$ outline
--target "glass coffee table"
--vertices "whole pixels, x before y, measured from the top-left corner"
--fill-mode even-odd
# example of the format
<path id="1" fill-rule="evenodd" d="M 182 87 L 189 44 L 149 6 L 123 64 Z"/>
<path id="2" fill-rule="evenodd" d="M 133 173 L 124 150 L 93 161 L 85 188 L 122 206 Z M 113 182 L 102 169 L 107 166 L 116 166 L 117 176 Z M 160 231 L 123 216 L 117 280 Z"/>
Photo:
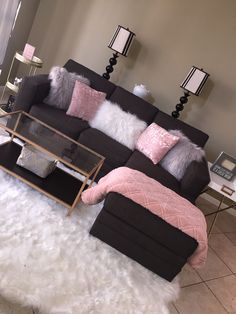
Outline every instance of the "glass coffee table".
<path id="1" fill-rule="evenodd" d="M 29 114 L 22 111 L 16 111 L 11 113 L 0 116 L 0 130 L 3 135 L 4 132 L 6 141 L 0 142 L 0 169 L 1 169 L 14 176 L 26 183 L 30 186 L 43 193 L 62 204 L 68 208 L 68 214 L 69 216 L 80 200 L 81 194 L 84 189 L 91 186 L 103 164 L 105 158 L 104 157 L 65 135 Z M 58 167 L 50 174 L 46 178 L 42 178 L 30 171 L 16 164 L 18 158 L 24 144 L 29 144 L 41 152 L 53 158 L 60 163 L 63 167 Z M 81 174 L 79 179 L 75 174 Z"/>

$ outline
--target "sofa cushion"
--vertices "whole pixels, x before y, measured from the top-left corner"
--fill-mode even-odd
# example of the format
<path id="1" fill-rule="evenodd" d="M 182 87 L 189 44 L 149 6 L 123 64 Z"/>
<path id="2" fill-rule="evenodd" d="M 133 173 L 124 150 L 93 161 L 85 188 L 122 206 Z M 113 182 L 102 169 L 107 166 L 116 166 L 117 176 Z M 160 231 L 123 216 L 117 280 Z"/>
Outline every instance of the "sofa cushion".
<path id="1" fill-rule="evenodd" d="M 136 144 L 136 148 L 146 156 L 155 164 L 157 164 L 176 143 L 178 142 L 179 138 L 178 136 L 173 135 L 163 128 L 159 126 L 155 123 L 153 123 L 147 127 L 145 131 L 141 134 Z"/>
<path id="2" fill-rule="evenodd" d="M 86 129 L 90 127 L 89 126 L 87 122 L 77 118 L 66 115 L 65 111 L 63 110 L 57 109 L 51 106 L 44 104 L 41 104 L 37 105 L 33 105 L 31 108 L 29 113 L 33 116 L 44 122 L 50 126 L 56 129 L 70 137 L 74 139 L 77 139 L 80 133 L 81 132 Z"/>
<path id="3" fill-rule="evenodd" d="M 140 234 L 145 234 L 151 239 L 161 244 L 169 249 L 169 251 L 173 252 L 179 256 L 184 258 L 188 258 L 193 252 L 193 251 L 197 246 L 197 241 L 183 232 L 177 228 L 171 225 L 161 218 L 159 216 L 155 215 L 142 206 L 127 198 L 117 193 L 111 192 L 106 197 L 103 209 L 109 212 L 114 216 L 119 218 L 124 221 L 125 221 L 132 227 L 140 231 Z M 142 224 L 139 223 L 142 221 Z M 175 238 L 175 241 L 172 239 Z"/>
<path id="4" fill-rule="evenodd" d="M 107 100 L 100 106 L 100 107 L 92 120 L 88 121 L 90 126 L 99 130 L 130 149 L 134 150 L 136 142 L 141 134 L 147 126 L 146 122 L 142 121 L 143 120 L 138 119 L 136 115 L 126 112 L 120 108 L 120 106 Z"/>
<path id="5" fill-rule="evenodd" d="M 75 72 L 89 79 L 91 87 L 99 91 L 101 91 L 107 94 L 107 98 L 108 100 L 110 96 L 114 90 L 116 86 L 116 85 L 109 81 L 105 79 L 101 76 L 95 72 L 71 59 L 69 59 L 64 66 L 69 72 Z"/>
<path id="6" fill-rule="evenodd" d="M 161 166 L 170 173 L 174 176 L 180 181 L 183 177 L 186 170 L 192 161 L 196 161 L 200 162 L 205 157 L 205 153 L 203 149 L 198 146 L 190 141 L 188 137 L 184 136 L 182 132 L 178 130 L 171 130 L 168 132 L 180 138 L 179 139 L 178 143 L 168 152 L 160 162 Z"/>
<path id="7" fill-rule="evenodd" d="M 197 129 L 187 124 L 180 120 L 176 119 L 169 115 L 161 111 L 159 111 L 156 115 L 153 122 L 157 123 L 159 125 L 167 130 L 180 130 L 194 143 L 201 147 L 203 147 L 207 141 L 209 137 L 209 136 L 200 130 Z"/>
<path id="8" fill-rule="evenodd" d="M 129 112 L 136 115 L 138 118 L 150 124 L 154 118 L 154 117 L 158 111 L 158 109 L 152 105 L 141 98 L 120 87 L 116 87 L 115 91 L 112 94 L 110 98 L 111 101 L 119 104 L 124 111 Z"/>
<path id="9" fill-rule="evenodd" d="M 169 188 L 179 194 L 180 194 L 180 183 L 174 176 L 169 173 L 158 164 L 154 165 L 152 161 L 144 155 L 138 151 L 136 150 L 135 150 L 125 165 L 126 166 L 130 168 L 138 170 L 144 173 L 148 176 L 158 181 L 165 186 Z"/>
<path id="10" fill-rule="evenodd" d="M 103 208 L 92 227 L 90 233 L 112 246 L 124 254 L 130 257 L 157 274 L 170 281 L 178 274 L 188 258 L 194 251 L 198 245 L 196 240 L 185 234 L 180 230 L 172 226 L 157 216 L 151 213 L 141 206 L 129 199 L 119 194 L 112 192 L 107 195 Z"/>
<path id="11" fill-rule="evenodd" d="M 100 179 L 101 178 L 113 170 L 114 170 L 115 167 L 111 165 L 109 165 L 106 161 L 106 159 L 102 166 L 95 179 L 95 182 L 98 182 Z"/>
<path id="12" fill-rule="evenodd" d="M 104 101 L 106 97 L 106 94 L 102 92 L 97 91 L 86 85 L 78 81 L 76 81 L 72 96 L 70 105 L 66 113 L 66 114 L 80 118 L 86 121 L 93 119 L 97 111 Z"/>
<path id="13" fill-rule="evenodd" d="M 49 74 L 49 79 L 51 80 L 50 84 L 51 88 L 50 87 L 49 95 L 44 99 L 44 103 L 50 105 L 59 109 L 62 109 L 67 110 L 70 104 L 73 91 L 75 84 L 76 81 L 79 81 L 85 84 L 89 85 L 90 83 L 88 79 L 81 75 L 79 75 L 75 73 L 70 73 L 64 68 L 56 66 L 52 68 Z"/>
<path id="14" fill-rule="evenodd" d="M 109 164 L 111 167 L 115 168 L 121 166 L 123 166 L 125 163 L 129 158 L 132 152 L 132 151 L 123 145 L 114 140 L 100 131 L 96 129 L 90 128 L 81 133 L 79 137 L 78 142 L 90 148 L 105 157 L 105 163 Z"/>
<path id="15" fill-rule="evenodd" d="M 90 234 L 96 237 L 130 258 L 167 280 L 172 281 L 175 276 L 179 273 L 186 262 L 186 259 L 180 257 L 173 253 L 167 248 L 158 243 L 136 230 L 136 228 L 131 228 L 129 224 L 115 217 L 103 209 L 98 216 L 90 231 Z"/>

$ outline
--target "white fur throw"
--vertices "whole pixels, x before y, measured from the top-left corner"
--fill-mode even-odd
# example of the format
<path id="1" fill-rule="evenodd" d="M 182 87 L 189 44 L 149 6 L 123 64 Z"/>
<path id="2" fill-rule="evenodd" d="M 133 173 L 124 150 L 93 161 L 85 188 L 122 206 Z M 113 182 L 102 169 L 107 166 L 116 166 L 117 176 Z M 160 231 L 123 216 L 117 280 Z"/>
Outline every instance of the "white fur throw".
<path id="1" fill-rule="evenodd" d="M 74 87 L 75 83 L 76 79 L 77 80 L 85 84 L 90 85 L 90 81 L 86 78 L 82 76 L 75 73 L 71 73 L 66 70 L 65 68 L 57 66 L 56 66 L 51 69 L 51 70 L 49 74 L 49 78 L 51 81 L 51 86 L 49 94 L 45 99 L 44 102 L 47 104 L 57 108 L 67 110 L 69 107 Z"/>
<path id="2" fill-rule="evenodd" d="M 189 138 L 184 135 L 181 131 L 177 130 L 171 130 L 168 132 L 180 138 L 178 142 L 164 157 L 160 162 L 161 166 L 170 173 L 174 176 L 180 181 L 184 175 L 187 168 L 192 161 L 196 161 L 200 162 L 205 155 L 205 153 L 203 149 L 199 147 L 195 144 L 191 142 Z"/>
<path id="3" fill-rule="evenodd" d="M 147 126 L 146 122 L 139 119 L 134 115 L 130 113 L 123 111 L 120 106 L 116 104 L 106 100 L 100 107 L 93 119 L 89 121 L 90 126 L 99 130 L 132 150 L 134 149 L 137 139 Z"/>

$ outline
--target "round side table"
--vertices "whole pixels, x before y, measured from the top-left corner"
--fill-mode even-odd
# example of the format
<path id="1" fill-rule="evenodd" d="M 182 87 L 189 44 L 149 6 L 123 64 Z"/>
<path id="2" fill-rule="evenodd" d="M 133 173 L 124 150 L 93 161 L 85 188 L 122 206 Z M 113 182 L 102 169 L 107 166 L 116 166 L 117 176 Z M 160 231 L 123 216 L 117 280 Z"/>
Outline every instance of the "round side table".
<path id="1" fill-rule="evenodd" d="M 19 89 L 19 86 L 18 86 L 11 81 L 11 77 L 13 66 L 15 63 L 17 61 L 28 66 L 29 66 L 29 70 L 27 74 L 28 75 L 35 75 L 38 68 L 42 68 L 43 64 L 42 60 L 35 56 L 33 56 L 33 58 L 31 60 L 24 57 L 22 53 L 23 52 L 16 52 L 12 60 L 10 68 L 8 74 L 6 83 L 3 89 L 2 94 L 0 100 L 0 104 L 1 104 L 4 97 L 5 92 L 6 88 L 8 88 L 15 93 L 17 93 Z"/>

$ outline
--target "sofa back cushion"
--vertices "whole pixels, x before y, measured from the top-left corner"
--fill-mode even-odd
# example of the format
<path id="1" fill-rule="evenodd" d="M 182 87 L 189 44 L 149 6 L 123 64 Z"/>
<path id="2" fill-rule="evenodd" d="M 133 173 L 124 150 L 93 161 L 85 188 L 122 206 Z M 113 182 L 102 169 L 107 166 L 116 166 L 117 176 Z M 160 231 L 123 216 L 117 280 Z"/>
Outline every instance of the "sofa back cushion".
<path id="1" fill-rule="evenodd" d="M 157 164 L 168 152 L 174 146 L 175 146 L 179 139 L 179 137 L 172 134 L 167 131 L 163 128 L 159 126 L 155 123 L 152 123 L 152 124 L 148 126 L 140 136 L 136 144 L 136 149 L 143 153 L 143 154 L 147 157 L 155 164 Z"/>
<path id="2" fill-rule="evenodd" d="M 167 130 L 181 130 L 184 134 L 186 136 L 194 143 L 201 147 L 205 147 L 204 146 L 207 141 L 209 137 L 209 136 L 200 130 L 197 129 L 187 124 L 180 120 L 176 119 L 169 115 L 161 111 L 159 111 L 156 115 L 154 119 L 155 124 L 156 123 Z"/>
<path id="3" fill-rule="evenodd" d="M 160 162 L 161 166 L 175 177 L 180 181 L 183 177 L 188 167 L 192 161 L 196 161 L 200 162 L 205 157 L 205 153 L 203 149 L 198 146 L 190 141 L 189 138 L 184 135 L 181 131 L 177 130 L 170 130 L 169 133 L 175 136 L 179 137 L 179 141 L 164 157 Z"/>
<path id="4" fill-rule="evenodd" d="M 177 193 L 180 194 L 180 183 L 177 179 L 158 164 L 155 165 L 151 160 L 142 153 L 136 150 L 132 153 L 132 154 L 129 159 L 126 163 L 125 166 L 130 168 L 133 169 L 138 170 L 144 173 L 148 176 L 156 180 L 162 184 L 163 185 L 171 189 Z"/>
<path id="5" fill-rule="evenodd" d="M 129 149 L 133 150 L 138 139 L 141 134 L 147 126 L 146 122 L 142 121 L 143 120 L 138 119 L 136 115 L 126 112 L 120 108 L 120 106 L 107 100 L 105 100 L 96 113 L 93 119 L 89 121 L 90 126 L 99 130 L 113 139 L 129 148 Z"/>
<path id="6" fill-rule="evenodd" d="M 82 75 L 90 80 L 90 85 L 92 88 L 105 93 L 107 94 L 107 98 L 108 100 L 110 96 L 115 89 L 116 85 L 109 81 L 105 79 L 101 76 L 95 72 L 84 66 L 71 59 L 69 59 L 64 66 L 69 72 L 74 72 L 79 74 Z"/>
<path id="7" fill-rule="evenodd" d="M 139 97 L 120 87 L 116 87 L 115 91 L 112 94 L 110 98 L 111 101 L 116 103 L 120 105 L 120 106 L 124 111 L 129 112 L 136 115 L 138 118 L 144 121 L 148 124 L 150 124 L 153 120 L 158 111 L 158 109 L 151 104 Z"/>
<path id="8" fill-rule="evenodd" d="M 76 81 L 72 96 L 71 102 L 66 114 L 80 118 L 86 121 L 93 119 L 97 111 L 102 104 L 105 100 L 106 94 L 104 93 L 91 88 L 91 87 L 84 84 L 79 81 Z"/>
<path id="9" fill-rule="evenodd" d="M 79 74 L 69 72 L 63 67 L 56 66 L 51 69 L 51 70 L 49 74 L 49 79 L 51 80 L 50 84 L 51 86 L 49 94 L 44 100 L 44 103 L 50 105 L 59 109 L 67 110 L 70 104 L 73 91 L 75 84 L 76 81 L 79 81 L 85 84 L 90 85 L 90 83 L 88 79 L 82 75 L 77 75 Z"/>

